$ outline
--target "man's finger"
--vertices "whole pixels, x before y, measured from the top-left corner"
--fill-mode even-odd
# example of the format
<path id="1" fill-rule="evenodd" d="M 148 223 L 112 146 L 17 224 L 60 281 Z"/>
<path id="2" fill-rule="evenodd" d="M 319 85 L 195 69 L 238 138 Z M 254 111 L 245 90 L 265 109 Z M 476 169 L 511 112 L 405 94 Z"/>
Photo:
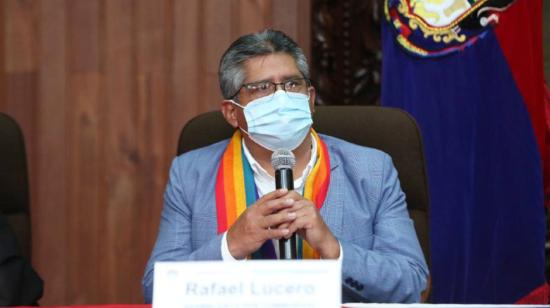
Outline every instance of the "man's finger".
<path id="1" fill-rule="evenodd" d="M 256 203 L 258 204 L 266 202 L 269 200 L 280 198 L 288 193 L 288 190 L 284 188 L 282 189 L 275 190 L 262 196 L 262 197 L 258 199 Z"/>
<path id="2" fill-rule="evenodd" d="M 301 229 L 307 229 L 306 226 L 307 225 L 309 224 L 309 221 L 307 216 L 302 216 L 295 219 L 288 225 L 287 229 L 288 229 L 290 234 L 294 233 Z"/>
<path id="3" fill-rule="evenodd" d="M 299 194 L 299 193 L 294 190 L 290 190 L 284 197 L 286 198 L 290 198 L 295 200 L 296 201 L 302 200 L 303 198 L 303 196 Z"/>
<path id="4" fill-rule="evenodd" d="M 262 227 L 267 228 L 278 228 L 276 227 L 283 223 L 288 223 L 296 218 L 296 214 L 292 212 L 286 212 L 282 213 L 278 213 L 266 216 L 264 218 L 262 222 Z"/>
<path id="5" fill-rule="evenodd" d="M 261 214 L 265 216 L 276 212 L 282 209 L 288 208 L 293 206 L 295 202 L 295 200 L 290 198 L 281 198 L 277 199 L 269 200 L 262 204 L 258 204 L 259 209 Z"/>
<path id="6" fill-rule="evenodd" d="M 303 200 L 293 201 L 292 204 L 292 205 L 285 207 L 284 206 L 279 209 L 279 211 L 292 212 L 297 212 L 301 211 L 309 205 L 310 201 L 302 199 Z M 290 200 L 295 200 L 294 199 L 290 199 L 289 202 L 290 204 Z"/>
<path id="7" fill-rule="evenodd" d="M 264 203 L 266 203 L 272 200 L 280 199 L 280 198 L 288 193 L 288 190 L 283 188 L 284 189 L 279 189 L 266 194 L 257 200 L 254 205 L 259 206 L 257 207 L 262 207 Z"/>
<path id="8" fill-rule="evenodd" d="M 267 229 L 266 232 L 266 236 L 270 239 L 279 239 L 284 237 L 290 234 L 289 229 Z"/>

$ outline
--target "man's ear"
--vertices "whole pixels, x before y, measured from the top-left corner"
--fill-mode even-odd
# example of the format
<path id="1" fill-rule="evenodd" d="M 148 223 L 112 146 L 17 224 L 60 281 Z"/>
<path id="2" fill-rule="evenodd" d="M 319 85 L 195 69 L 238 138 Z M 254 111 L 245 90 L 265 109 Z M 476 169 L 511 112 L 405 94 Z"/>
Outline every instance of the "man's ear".
<path id="1" fill-rule="evenodd" d="M 236 128 L 238 127 L 238 123 L 236 109 L 237 107 L 229 100 L 223 100 L 221 104 L 221 111 L 225 119 L 232 127 Z"/>
<path id="2" fill-rule="evenodd" d="M 309 95 L 309 102 L 311 113 L 314 113 L 315 111 L 315 105 L 316 91 L 314 87 L 312 86 L 311 85 L 308 89 Z"/>

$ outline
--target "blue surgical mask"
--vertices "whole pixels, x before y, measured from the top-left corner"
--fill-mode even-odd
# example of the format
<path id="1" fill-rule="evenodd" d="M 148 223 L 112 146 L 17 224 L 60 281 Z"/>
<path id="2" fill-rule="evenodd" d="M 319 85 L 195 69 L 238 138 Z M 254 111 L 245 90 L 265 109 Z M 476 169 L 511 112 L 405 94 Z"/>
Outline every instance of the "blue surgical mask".
<path id="1" fill-rule="evenodd" d="M 309 97 L 305 94 L 289 92 L 278 90 L 272 96 L 268 96 L 256 99 L 244 106 L 232 101 L 233 104 L 243 108 L 245 118 L 247 123 L 248 131 L 240 129 L 245 133 L 256 143 L 268 150 L 273 151 L 280 149 L 293 150 L 298 147 L 309 133 L 312 122 L 311 112 L 309 106 Z"/>

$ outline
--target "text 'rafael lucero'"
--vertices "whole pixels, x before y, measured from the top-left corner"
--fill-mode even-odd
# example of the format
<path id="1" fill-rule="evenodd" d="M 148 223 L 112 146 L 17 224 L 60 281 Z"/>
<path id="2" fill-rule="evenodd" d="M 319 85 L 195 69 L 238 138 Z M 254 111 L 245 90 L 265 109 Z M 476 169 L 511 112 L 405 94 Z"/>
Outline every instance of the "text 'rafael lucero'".
<path id="1" fill-rule="evenodd" d="M 249 295 L 252 296 L 270 296 L 311 295 L 315 294 L 315 285 L 307 283 L 306 284 L 302 283 L 270 283 L 266 284 L 254 282 L 250 282 L 246 283 L 242 282 L 230 284 L 225 284 L 214 282 L 204 284 L 190 281 L 186 285 L 185 294 L 189 296 L 236 296 L 234 295 L 243 296 Z"/>
<path id="2" fill-rule="evenodd" d="M 199 305 L 206 307 L 230 307 L 252 307 L 261 307 L 277 305 L 285 305 L 289 307 L 339 307 L 341 302 L 341 263 L 336 260 L 262 261 L 249 260 L 242 262 L 158 262 L 155 266 L 155 280 L 153 294 L 153 308 L 182 307 L 195 307 Z"/>

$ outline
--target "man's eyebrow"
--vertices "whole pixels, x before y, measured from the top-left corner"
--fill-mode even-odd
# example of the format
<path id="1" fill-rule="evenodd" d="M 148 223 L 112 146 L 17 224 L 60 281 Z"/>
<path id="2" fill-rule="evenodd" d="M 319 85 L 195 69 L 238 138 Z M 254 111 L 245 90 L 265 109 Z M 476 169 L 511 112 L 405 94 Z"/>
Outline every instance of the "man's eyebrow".
<path id="1" fill-rule="evenodd" d="M 294 79 L 299 79 L 304 77 L 300 74 L 294 74 L 292 75 L 284 75 L 282 78 L 281 82 L 283 82 Z M 265 79 L 258 80 L 244 83 L 242 84 L 247 85 L 260 83 L 267 82 L 274 82 L 273 79 L 269 78 L 265 78 Z"/>
<path id="2" fill-rule="evenodd" d="M 272 80 L 268 79 L 263 79 L 259 80 L 253 81 L 246 83 L 244 84 L 253 84 L 266 82 L 270 82 Z"/>
<path id="3" fill-rule="evenodd" d="M 302 78 L 304 77 L 300 74 L 293 74 L 295 75 L 291 75 L 283 76 L 283 80 L 287 80 L 296 79 Z"/>

